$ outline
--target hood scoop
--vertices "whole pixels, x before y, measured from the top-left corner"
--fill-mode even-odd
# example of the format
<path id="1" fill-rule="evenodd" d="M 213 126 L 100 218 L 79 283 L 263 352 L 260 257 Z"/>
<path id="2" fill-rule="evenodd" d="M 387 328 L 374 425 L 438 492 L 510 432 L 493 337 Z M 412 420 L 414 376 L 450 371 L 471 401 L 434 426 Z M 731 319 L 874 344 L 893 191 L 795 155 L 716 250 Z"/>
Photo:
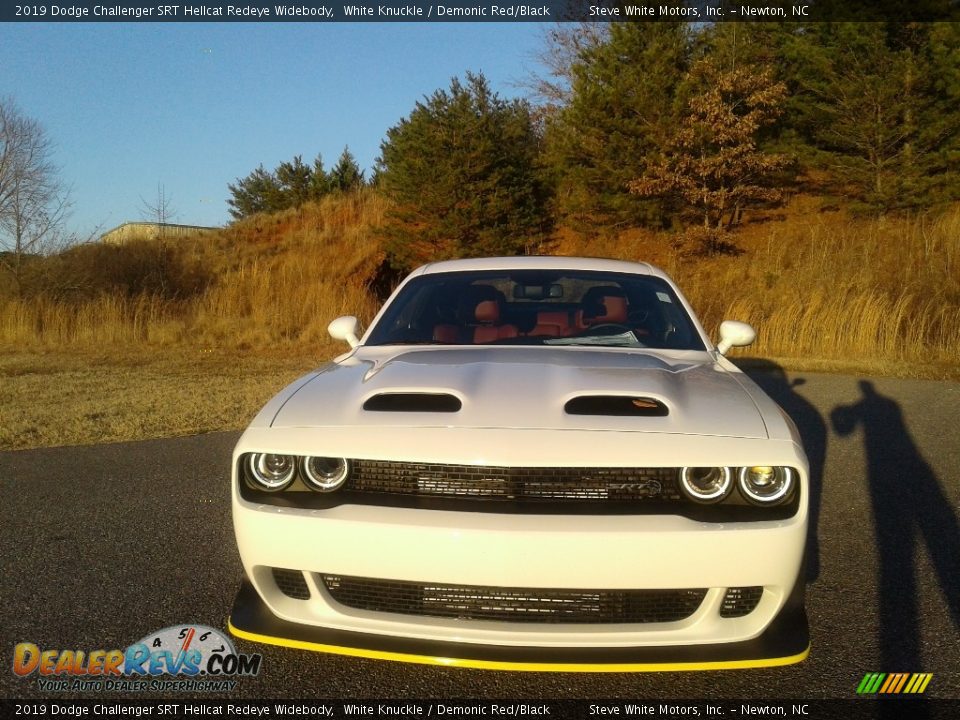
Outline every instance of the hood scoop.
<path id="1" fill-rule="evenodd" d="M 663 417 L 669 414 L 668 408 L 661 402 L 652 398 L 646 397 L 611 395 L 585 395 L 573 398 L 567 402 L 564 409 L 567 414 L 572 415 L 656 417 Z"/>
<path id="2" fill-rule="evenodd" d="M 463 406 L 461 400 L 454 395 L 442 393 L 381 393 L 368 398 L 363 405 L 363 410 L 379 412 L 420 412 L 453 413 L 459 412 Z"/>

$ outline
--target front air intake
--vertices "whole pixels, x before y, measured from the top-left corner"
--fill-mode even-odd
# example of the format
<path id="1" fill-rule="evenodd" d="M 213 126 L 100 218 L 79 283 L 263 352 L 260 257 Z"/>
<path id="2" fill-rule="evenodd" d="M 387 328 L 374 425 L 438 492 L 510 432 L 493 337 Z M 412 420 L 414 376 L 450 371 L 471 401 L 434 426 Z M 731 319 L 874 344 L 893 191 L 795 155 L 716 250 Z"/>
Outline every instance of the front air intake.
<path id="1" fill-rule="evenodd" d="M 393 412 L 429 412 L 452 413 L 458 412 L 462 407 L 460 399 L 450 394 L 434 393 L 382 393 L 367 399 L 363 406 L 364 411 Z"/>
<path id="2" fill-rule="evenodd" d="M 763 594 L 763 586 L 750 586 L 748 587 L 730 587 L 725 593 L 720 610 L 720 616 L 724 618 L 733 618 L 746 616 L 756 608 Z"/>
<path id="3" fill-rule="evenodd" d="M 291 598 L 302 600 L 310 599 L 310 593 L 302 572 L 297 570 L 276 568 L 272 568 L 272 575 L 277 588 L 285 595 Z"/>
<path id="4" fill-rule="evenodd" d="M 565 406 L 565 413 L 572 415 L 661 417 L 669 415 L 668 408 L 661 402 L 652 398 L 639 396 L 599 395 L 584 395 L 569 400 Z"/>

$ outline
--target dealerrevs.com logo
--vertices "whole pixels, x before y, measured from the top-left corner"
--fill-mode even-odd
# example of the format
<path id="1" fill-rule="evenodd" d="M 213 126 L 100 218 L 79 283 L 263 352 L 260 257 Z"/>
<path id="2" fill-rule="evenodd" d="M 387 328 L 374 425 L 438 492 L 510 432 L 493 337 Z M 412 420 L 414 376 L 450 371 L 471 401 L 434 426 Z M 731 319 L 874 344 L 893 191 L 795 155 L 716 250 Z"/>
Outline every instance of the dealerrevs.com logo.
<path id="1" fill-rule="evenodd" d="M 255 676 L 260 672 L 262 656 L 258 654 L 237 654 L 231 639 L 216 629 L 201 625 L 182 625 L 168 627 L 150 634 L 124 649 L 42 649 L 34 643 L 22 642 L 14 647 L 13 672 L 23 678 L 35 678 L 40 691 L 113 691 L 130 692 L 149 691 L 220 692 L 233 690 L 237 684 L 236 677 Z"/>

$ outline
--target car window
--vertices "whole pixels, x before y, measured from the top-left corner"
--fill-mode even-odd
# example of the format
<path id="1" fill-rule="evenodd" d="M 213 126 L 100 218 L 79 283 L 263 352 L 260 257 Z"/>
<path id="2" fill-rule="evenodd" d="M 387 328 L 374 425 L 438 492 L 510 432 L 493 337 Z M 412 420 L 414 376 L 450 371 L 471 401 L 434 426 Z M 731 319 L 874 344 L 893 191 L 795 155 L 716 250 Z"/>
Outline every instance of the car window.
<path id="1" fill-rule="evenodd" d="M 704 350 L 703 343 L 671 286 L 660 278 L 634 274 L 579 271 L 478 271 L 429 274 L 412 279 L 392 301 L 370 333 L 367 344 L 426 344 L 593 345 Z"/>

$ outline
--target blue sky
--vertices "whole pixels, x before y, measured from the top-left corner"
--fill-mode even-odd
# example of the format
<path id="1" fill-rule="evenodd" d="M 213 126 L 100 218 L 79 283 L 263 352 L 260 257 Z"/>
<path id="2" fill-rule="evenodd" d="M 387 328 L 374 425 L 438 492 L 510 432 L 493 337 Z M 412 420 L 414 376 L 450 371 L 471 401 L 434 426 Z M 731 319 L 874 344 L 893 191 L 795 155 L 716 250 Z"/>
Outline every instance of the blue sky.
<path id="1" fill-rule="evenodd" d="M 387 130 L 412 110 L 416 101 L 469 70 L 483 72 L 498 92 L 509 97 L 524 93 L 515 85 L 536 67 L 535 54 L 542 44 L 543 27 L 533 23 L 419 24 L 276 23 L 0 24 L 0 96 L 13 98 L 23 113 L 40 121 L 56 145 L 56 159 L 74 205 L 67 229 L 85 236 L 144 216 L 143 201 L 156 203 L 158 183 L 163 185 L 178 223 L 216 225 L 228 222 L 227 185 L 262 164 L 269 169 L 299 154 L 309 163 L 320 152 L 328 169 L 347 144 L 363 168 L 371 167 Z"/>

